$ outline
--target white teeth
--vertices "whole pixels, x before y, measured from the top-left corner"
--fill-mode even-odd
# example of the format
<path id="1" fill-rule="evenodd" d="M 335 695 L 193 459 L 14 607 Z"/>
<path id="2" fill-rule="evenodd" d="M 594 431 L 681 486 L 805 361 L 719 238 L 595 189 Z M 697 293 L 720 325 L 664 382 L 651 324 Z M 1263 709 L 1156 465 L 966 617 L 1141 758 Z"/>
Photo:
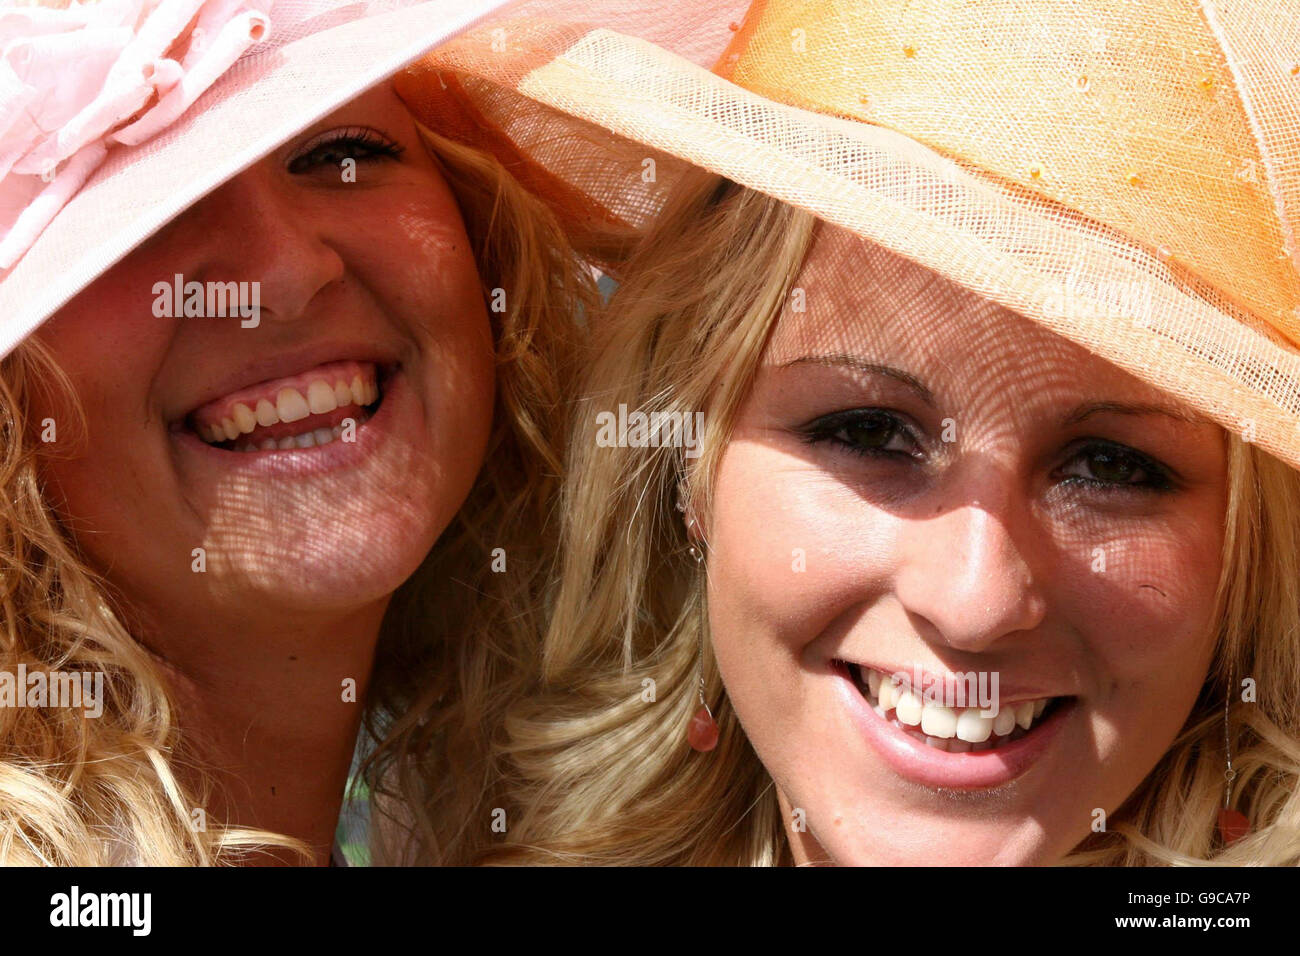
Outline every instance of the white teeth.
<path id="1" fill-rule="evenodd" d="M 294 437 L 294 443 L 299 448 L 305 448 L 314 447 L 315 443 L 315 438 L 313 432 L 307 432 Z"/>
<path id="2" fill-rule="evenodd" d="M 896 696 L 896 687 L 891 680 L 881 680 L 878 696 L 878 702 L 880 707 L 887 711 L 894 707 Z"/>
<path id="3" fill-rule="evenodd" d="M 916 696 L 909 690 L 903 690 L 899 695 L 894 705 L 895 709 L 895 715 L 903 724 L 914 726 L 922 723 L 924 707 L 922 700 Z"/>
<path id="4" fill-rule="evenodd" d="M 272 438 L 268 438 L 261 443 L 260 450 L 265 451 L 276 450 L 278 446 L 276 440 Z"/>
<path id="5" fill-rule="evenodd" d="M 1028 730 L 1030 727 L 1034 718 L 1034 703 L 1031 701 L 1020 702 L 1015 705 L 1016 723 L 1021 729 Z"/>
<path id="6" fill-rule="evenodd" d="M 922 715 L 921 726 L 922 731 L 929 736 L 944 738 L 952 738 L 956 735 L 957 715 L 953 710 L 944 706 L 927 702 L 924 706 Z"/>
<path id="7" fill-rule="evenodd" d="M 1016 711 L 1014 706 L 1007 706 L 999 709 L 997 716 L 994 718 L 993 733 L 998 736 L 1004 736 L 1010 733 L 1016 726 Z"/>
<path id="8" fill-rule="evenodd" d="M 245 403 L 236 403 L 232 410 L 233 417 L 236 425 L 242 433 L 247 433 L 252 431 L 257 425 L 257 421 L 251 409 Z"/>
<path id="9" fill-rule="evenodd" d="M 266 399 L 260 399 L 257 403 L 255 411 L 256 420 L 258 424 L 264 427 L 278 423 L 280 419 L 275 407 L 271 402 Z"/>
<path id="10" fill-rule="evenodd" d="M 280 439 L 277 445 L 277 450 L 288 450 L 296 447 L 295 439 L 294 436 L 288 436 Z"/>
<path id="11" fill-rule="evenodd" d="M 325 381 L 318 380 L 310 383 L 307 394 L 307 401 L 312 414 L 322 414 L 335 410 L 338 406 L 334 389 Z"/>
<path id="12" fill-rule="evenodd" d="M 331 432 L 332 438 L 337 440 L 341 438 L 343 430 L 341 425 L 336 425 L 331 428 Z"/>
<path id="13" fill-rule="evenodd" d="M 215 445 L 237 440 L 240 436 L 254 432 L 259 427 L 269 427 L 281 422 L 292 423 L 314 414 L 325 414 L 348 405 L 369 406 L 379 400 L 378 383 L 357 373 L 351 381 L 337 380 L 332 384 L 326 379 L 312 380 L 304 391 L 291 387 L 280 388 L 273 399 L 264 398 L 234 403 L 224 418 L 194 425 L 195 430 L 204 441 Z M 341 437 L 337 427 L 333 431 L 332 438 Z M 233 450 L 243 450 L 241 445 Z"/>
<path id="14" fill-rule="evenodd" d="M 313 434 L 316 446 L 327 444 L 335 439 L 331 429 L 322 427 L 314 430 Z"/>
<path id="15" fill-rule="evenodd" d="M 959 715 L 956 722 L 956 735 L 960 740 L 972 743 L 981 743 L 988 740 L 992 733 L 994 723 L 993 719 L 981 716 L 978 710 L 974 708 L 966 708 Z"/>
<path id="16" fill-rule="evenodd" d="M 879 716 L 887 720 L 892 716 L 895 727 L 934 748 L 956 753 L 979 752 L 994 749 L 1005 741 L 1013 741 L 1022 737 L 1045 711 L 1051 702 L 1049 698 L 1008 704 L 1000 707 L 995 717 L 984 717 L 981 707 L 951 708 L 926 700 L 906 686 L 869 668 L 860 667 L 857 678 L 865 683 L 865 693 Z"/>
<path id="17" fill-rule="evenodd" d="M 286 387 L 281 389 L 277 395 L 276 407 L 280 420 L 286 423 L 291 423 L 302 419 L 311 414 L 310 407 L 300 392 L 295 389 Z"/>

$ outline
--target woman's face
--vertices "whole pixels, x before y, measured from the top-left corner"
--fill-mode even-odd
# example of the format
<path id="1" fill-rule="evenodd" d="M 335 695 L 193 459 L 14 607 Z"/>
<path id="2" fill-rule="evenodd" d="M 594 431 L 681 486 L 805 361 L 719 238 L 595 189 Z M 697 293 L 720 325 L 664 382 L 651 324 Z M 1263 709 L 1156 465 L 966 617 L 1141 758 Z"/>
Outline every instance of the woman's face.
<path id="1" fill-rule="evenodd" d="M 381 602 L 413 572 L 464 500 L 482 463 L 491 425 L 494 388 L 493 343 L 476 267 L 457 205 L 401 102 L 386 84 L 347 104 L 196 204 L 99 279 L 46 324 L 38 335 L 70 376 L 88 420 L 78 440 L 69 409 L 49 404 L 34 411 L 57 429 L 44 468 L 59 508 L 82 550 L 122 591 L 131 607 L 163 631 L 189 621 L 309 620 Z M 174 317 L 176 279 L 203 284 L 205 310 L 209 283 L 240 283 L 245 313 L 222 317 Z"/>
<path id="2" fill-rule="evenodd" d="M 1226 437 L 1134 377 L 1022 318 L 838 229 L 822 228 L 801 276 L 807 311 L 783 314 L 719 465 L 707 529 L 711 636 L 728 697 L 781 795 L 796 859 L 851 864 L 1039 864 L 1055 861 L 1104 823 L 1168 749 L 1194 704 L 1211 660 L 1226 497 Z"/>

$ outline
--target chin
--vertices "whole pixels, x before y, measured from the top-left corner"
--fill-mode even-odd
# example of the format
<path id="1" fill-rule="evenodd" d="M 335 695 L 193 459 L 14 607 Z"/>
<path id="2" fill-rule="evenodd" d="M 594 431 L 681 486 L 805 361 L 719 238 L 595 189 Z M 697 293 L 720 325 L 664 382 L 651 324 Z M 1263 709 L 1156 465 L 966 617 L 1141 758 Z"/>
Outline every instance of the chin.
<path id="1" fill-rule="evenodd" d="M 998 816 L 964 818 L 871 808 L 862 812 L 863 826 L 848 830 L 848 820 L 828 826 L 809 820 L 827 859 L 839 866 L 1039 866 L 1056 864 L 1074 845 L 1074 840 L 1055 838 L 1033 814 L 1016 817 Z M 834 822 L 839 815 L 831 814 L 828 819 Z"/>
<path id="2" fill-rule="evenodd" d="M 210 537 L 209 569 L 222 593 L 249 593 L 249 600 L 266 606 L 305 611 L 343 610 L 364 606 L 390 596 L 417 570 L 454 514 L 453 506 L 443 519 L 416 494 L 414 500 L 355 501 L 335 507 L 319 500 L 296 499 L 278 515 L 275 528 L 266 527 L 257 535 L 247 526 Z"/>

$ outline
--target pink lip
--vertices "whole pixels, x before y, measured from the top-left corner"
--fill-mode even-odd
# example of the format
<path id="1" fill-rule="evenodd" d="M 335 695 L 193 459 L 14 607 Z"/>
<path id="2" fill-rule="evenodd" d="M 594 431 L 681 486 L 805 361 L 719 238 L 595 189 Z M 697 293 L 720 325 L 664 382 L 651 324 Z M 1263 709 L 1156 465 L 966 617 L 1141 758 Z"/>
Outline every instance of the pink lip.
<path id="1" fill-rule="evenodd" d="M 951 753 L 935 749 L 901 731 L 876 713 L 858 690 L 843 664 L 834 661 L 831 668 L 840 694 L 852 720 L 862 731 L 868 742 L 892 769 L 904 778 L 929 787 L 955 789 L 979 789 L 995 787 L 1007 783 L 1025 773 L 1044 753 L 1053 741 L 1073 707 L 1073 700 L 1062 700 L 1041 724 L 1035 724 L 1027 735 L 992 750 L 962 753 Z"/>
<path id="2" fill-rule="evenodd" d="M 210 445 L 189 429 L 173 429 L 170 435 L 183 451 L 194 455 L 207 466 L 228 473 L 240 473 L 255 477 L 298 477 L 354 467 L 376 453 L 383 444 L 403 429 L 397 424 L 405 415 L 408 426 L 418 415 L 416 399 L 400 368 L 388 379 L 380 402 L 373 415 L 356 429 L 354 442 L 336 440 L 322 446 L 261 452 L 237 452 Z"/>

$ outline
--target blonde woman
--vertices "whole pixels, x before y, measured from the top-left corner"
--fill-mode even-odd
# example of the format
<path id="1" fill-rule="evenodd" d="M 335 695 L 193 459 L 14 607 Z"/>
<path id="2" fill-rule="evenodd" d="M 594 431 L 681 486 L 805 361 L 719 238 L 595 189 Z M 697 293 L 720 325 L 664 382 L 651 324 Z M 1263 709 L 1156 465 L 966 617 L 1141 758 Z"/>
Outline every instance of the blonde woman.
<path id="1" fill-rule="evenodd" d="M 526 809 L 497 860 L 656 864 L 919 864 L 1028 864 L 1300 864 L 1300 589 L 1296 588 L 1300 533 L 1300 316 L 1294 74 L 1281 52 L 1300 37 L 1300 20 L 1279 5 L 1207 20 L 1192 3 L 1085 4 L 931 3 L 906 6 L 762 3 L 752 8 L 714 74 L 606 33 L 556 59 L 579 93 L 554 102 L 622 134 L 710 167 L 679 179 L 604 315 L 571 442 L 561 583 L 544 654 L 545 693 L 517 705 L 507 724 L 517 804 Z M 1133 60 L 1099 55 L 1089 33 L 1102 23 L 1110 48 L 1148 51 Z M 644 122 L 656 102 L 675 123 Z M 1227 162 L 1204 166 L 1204 145 Z"/>
<path id="2" fill-rule="evenodd" d="M 558 433 L 578 312 L 591 287 L 550 210 L 485 153 L 436 135 L 384 77 L 491 6 L 466 3 L 296 4 L 103 3 L 8 12 L 3 46 L 29 117 L 4 133 L 4 348 L 0 385 L 3 428 L 3 664 L 9 690 L 0 709 L 0 862 L 58 864 L 327 863 L 362 714 L 381 745 L 369 760 L 378 821 L 400 817 L 401 829 L 381 825 L 383 859 L 458 862 L 491 840 L 490 811 L 504 800 L 490 743 L 508 698 L 528 680 L 536 642 L 534 594 L 545 577 L 548 504 L 562 459 Z M 422 696 L 435 705 L 406 724 L 398 718 Z M 214 285 L 232 296 L 224 308 L 207 308 Z"/>

